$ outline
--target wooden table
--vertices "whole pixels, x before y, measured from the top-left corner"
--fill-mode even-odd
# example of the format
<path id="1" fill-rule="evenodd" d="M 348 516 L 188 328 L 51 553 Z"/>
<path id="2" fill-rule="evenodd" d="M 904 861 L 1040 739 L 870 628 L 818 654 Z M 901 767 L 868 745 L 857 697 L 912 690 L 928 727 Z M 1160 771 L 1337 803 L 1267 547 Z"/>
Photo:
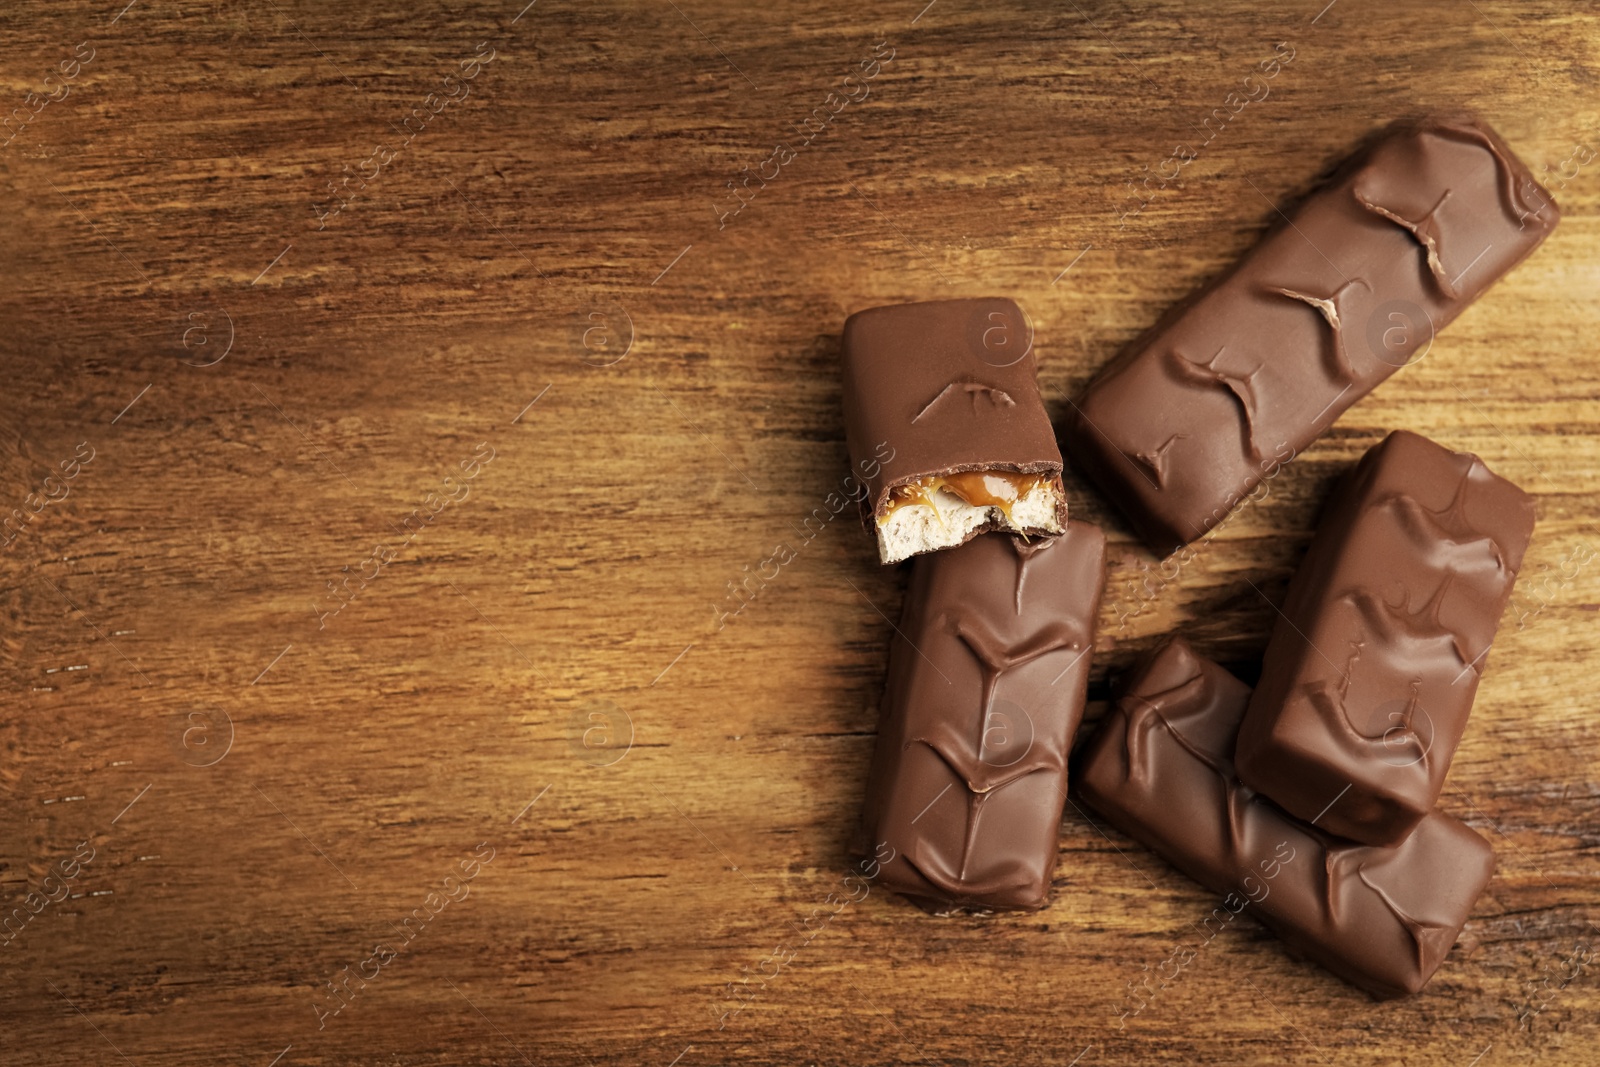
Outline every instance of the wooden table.
<path id="1" fill-rule="evenodd" d="M 936 3 L 771 5 L 313 4 L 297 0 L 114 0 L 7 6 L 0 20 L 9 123 L 2 132 L 3 509 L 19 509 L 0 560 L 5 712 L 0 717 L 0 912 L 15 917 L 0 948 L 0 1059 L 9 1064 L 1032 1063 L 1600 1063 L 1595 928 L 1600 892 L 1600 735 L 1594 686 L 1600 582 L 1600 399 L 1600 20 L 1560 3 Z M 1382 1005 L 1301 961 L 1248 920 L 1221 934 L 1137 1016 L 1117 1021 L 1126 992 L 1187 941 L 1216 901 L 1150 854 L 1068 806 L 1052 903 L 1039 915 L 932 919 L 881 890 L 835 913 L 905 571 L 881 568 L 848 517 L 804 541 L 798 530 L 847 473 L 839 416 L 838 328 L 853 309 L 940 296 L 1013 294 L 1031 315 L 1051 414 L 1161 310 L 1224 267 L 1359 137 L 1402 112 L 1476 108 L 1552 183 L 1566 216 L 1549 243 L 1442 334 L 1428 356 L 1359 404 L 1170 584 L 1142 593 L 1157 564 L 1095 490 L 1072 479 L 1074 514 L 1106 524 L 1113 541 L 1088 728 L 1116 675 L 1172 630 L 1248 672 L 1330 481 L 1393 427 L 1468 449 L 1539 496 L 1540 526 L 1442 803 L 1493 842 L 1500 868 L 1451 957 L 1421 996 Z M 1283 42 L 1293 58 L 1213 135 L 1176 184 L 1143 183 Z M 723 598 L 783 542 L 797 557 L 719 630 Z"/>

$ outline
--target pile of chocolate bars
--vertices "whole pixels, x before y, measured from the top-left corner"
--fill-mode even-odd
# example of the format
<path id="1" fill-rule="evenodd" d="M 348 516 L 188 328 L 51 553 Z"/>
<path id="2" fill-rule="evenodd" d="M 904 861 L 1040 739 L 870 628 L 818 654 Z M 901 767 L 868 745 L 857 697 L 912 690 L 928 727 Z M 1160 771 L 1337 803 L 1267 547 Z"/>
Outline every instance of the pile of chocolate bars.
<path id="1" fill-rule="evenodd" d="M 1399 430 L 1369 451 L 1337 490 L 1281 606 L 1255 692 L 1175 637 L 1137 670 L 1076 764 L 1075 790 L 1111 823 L 1278 932 L 1294 951 L 1382 997 L 1419 991 L 1449 951 L 1494 868 L 1488 842 L 1435 806 L 1534 524 L 1532 498 L 1472 457 Z M 1082 715 L 1105 569 L 1102 530 L 1068 518 L 1061 455 L 1038 390 L 1029 324 L 1010 299 L 972 299 L 876 308 L 850 316 L 843 333 L 845 422 L 852 462 L 876 471 L 865 502 L 883 564 L 915 557 L 890 663 L 860 842 L 889 886 L 932 911 L 1042 908 L 1053 877 L 1073 739 Z M 1069 453 L 1159 554 L 1198 539 L 1370 390 L 1432 343 L 1433 333 L 1542 242 L 1560 217 L 1552 200 L 1494 132 L 1473 118 L 1437 118 L 1385 128 L 1223 277 L 1179 306 L 1090 382 L 1061 431 Z"/>

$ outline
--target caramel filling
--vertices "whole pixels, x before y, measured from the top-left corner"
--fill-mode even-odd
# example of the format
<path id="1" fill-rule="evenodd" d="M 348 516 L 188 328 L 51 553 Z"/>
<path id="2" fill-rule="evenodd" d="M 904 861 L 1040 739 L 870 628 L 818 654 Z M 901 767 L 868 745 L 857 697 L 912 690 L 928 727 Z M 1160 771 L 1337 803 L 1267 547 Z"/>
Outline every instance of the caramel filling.
<path id="1" fill-rule="evenodd" d="M 971 507 L 998 507 L 1011 522 L 1011 508 L 1022 498 L 1048 481 L 1048 476 L 997 471 L 972 471 L 940 476 L 932 476 L 892 489 L 888 508 L 878 522 L 884 525 L 895 511 L 910 504 L 923 504 L 933 509 L 936 517 L 943 521 L 935 499 L 941 490 L 949 492 Z"/>

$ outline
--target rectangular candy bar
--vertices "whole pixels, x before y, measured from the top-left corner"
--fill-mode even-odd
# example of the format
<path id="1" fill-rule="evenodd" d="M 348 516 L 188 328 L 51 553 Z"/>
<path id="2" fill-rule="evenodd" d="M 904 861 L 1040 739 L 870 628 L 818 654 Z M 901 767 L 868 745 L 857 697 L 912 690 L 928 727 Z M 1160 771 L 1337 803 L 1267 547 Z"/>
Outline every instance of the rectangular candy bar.
<path id="1" fill-rule="evenodd" d="M 894 563 L 919 553 L 958 545 L 987 530 L 1014 531 L 1028 536 L 1061 533 L 1067 517 L 1060 451 L 1038 390 L 1030 324 L 1014 301 L 998 298 L 941 301 L 874 308 L 850 315 L 843 328 L 843 401 L 847 443 L 853 468 L 868 487 L 864 503 L 876 532 L 881 562 Z"/>
<path id="2" fill-rule="evenodd" d="M 1084 799 L 1116 827 L 1151 848 L 1195 880 L 1226 898 L 1205 923 L 1225 923 L 1247 910 L 1280 935 L 1292 951 L 1382 998 L 1420 991 L 1445 958 L 1494 869 L 1489 843 L 1464 824 L 1439 812 L 1428 814 L 1401 845 L 1389 850 L 1343 841 L 1287 815 L 1235 779 L 1230 756 L 1250 690 L 1227 672 L 1175 639 L 1142 668 L 1087 747 L 1075 783 Z"/>
<path id="3" fill-rule="evenodd" d="M 1045 904 L 1057 856 L 1060 819 L 1066 796 L 1067 758 L 1084 706 L 1094 626 L 1104 582 L 1104 535 L 1093 525 L 1073 521 L 1059 537 L 1026 542 L 1013 536 L 990 534 L 915 561 L 890 664 L 863 820 L 864 852 L 882 858 L 881 881 L 930 910 L 1040 908 Z"/>
<path id="4" fill-rule="evenodd" d="M 1062 440 L 1072 457 L 1126 513 L 1137 533 L 1161 555 L 1202 536 L 1257 485 L 1324 432 L 1340 414 L 1406 363 L 1425 356 L 1436 332 L 1539 245 L 1559 221 L 1557 205 L 1491 128 L 1472 119 L 1436 119 L 1391 128 L 1217 281 L 1178 306 L 1095 377 L 1066 419 Z"/>
<path id="5" fill-rule="evenodd" d="M 1289 590 L 1265 655 L 1262 676 L 1241 729 L 1236 760 L 1242 780 L 1292 813 L 1341 836 L 1373 845 L 1395 845 L 1405 838 L 1434 805 L 1467 721 L 1485 661 L 1534 526 L 1533 499 L 1469 454 L 1452 452 L 1418 435 L 1400 430 L 1369 451 L 1337 491 Z"/>

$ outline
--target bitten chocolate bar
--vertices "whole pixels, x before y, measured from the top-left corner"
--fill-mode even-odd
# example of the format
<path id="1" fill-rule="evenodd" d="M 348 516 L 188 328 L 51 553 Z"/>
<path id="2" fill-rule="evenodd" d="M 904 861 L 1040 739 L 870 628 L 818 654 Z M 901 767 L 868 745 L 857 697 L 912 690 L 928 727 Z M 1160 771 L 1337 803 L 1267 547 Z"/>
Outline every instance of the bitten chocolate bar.
<path id="1" fill-rule="evenodd" d="M 957 548 L 916 559 L 890 662 L 863 822 L 865 852 L 894 855 L 881 866 L 881 881 L 930 910 L 1039 908 L 1045 904 L 1057 856 L 1060 819 L 1066 796 L 1067 758 L 1084 706 L 1094 626 L 1104 582 L 1104 536 L 1096 526 L 1073 521 L 1059 537 L 1026 542 L 1009 535 L 987 534 Z"/>
<path id="2" fill-rule="evenodd" d="M 1340 414 L 1432 343 L 1435 333 L 1540 244 L 1559 221 L 1557 205 L 1492 129 L 1476 120 L 1435 120 L 1393 127 L 1216 282 L 1178 306 L 1095 377 L 1064 422 L 1063 442 L 1072 457 L 1126 513 L 1139 536 L 1162 555 L 1199 537 L 1222 519 L 1247 493 L 1326 430 Z"/>
<path id="3" fill-rule="evenodd" d="M 843 327 L 843 400 L 846 438 L 853 468 L 868 473 L 865 503 L 883 564 L 893 563 L 923 552 L 958 545 L 987 530 L 1007 530 L 1029 535 L 1060 534 L 1067 520 L 1061 456 L 1038 390 L 1030 327 L 1017 304 L 1004 298 L 928 302 L 875 308 L 851 315 Z"/>
<path id="4" fill-rule="evenodd" d="M 1341 840 L 1286 815 L 1235 778 L 1230 756 L 1250 690 L 1227 672 L 1174 639 L 1141 669 L 1086 749 L 1075 783 L 1083 798 L 1115 826 L 1152 849 L 1206 887 L 1225 896 L 1220 912 L 1230 915 L 1250 912 L 1280 935 L 1290 949 L 1378 996 L 1399 996 L 1420 991 L 1445 958 L 1492 873 L 1495 861 L 1489 843 L 1457 819 L 1433 812 L 1396 849 L 1376 848 Z"/>
<path id="5" fill-rule="evenodd" d="M 1399 431 L 1368 451 L 1337 492 L 1290 587 L 1265 655 L 1261 679 L 1240 732 L 1236 761 L 1241 779 L 1294 814 L 1341 836 L 1374 845 L 1395 845 L 1434 807 L 1465 725 L 1498 623 L 1507 603 L 1534 524 L 1533 500 L 1471 455 L 1452 452 L 1416 434 Z"/>

